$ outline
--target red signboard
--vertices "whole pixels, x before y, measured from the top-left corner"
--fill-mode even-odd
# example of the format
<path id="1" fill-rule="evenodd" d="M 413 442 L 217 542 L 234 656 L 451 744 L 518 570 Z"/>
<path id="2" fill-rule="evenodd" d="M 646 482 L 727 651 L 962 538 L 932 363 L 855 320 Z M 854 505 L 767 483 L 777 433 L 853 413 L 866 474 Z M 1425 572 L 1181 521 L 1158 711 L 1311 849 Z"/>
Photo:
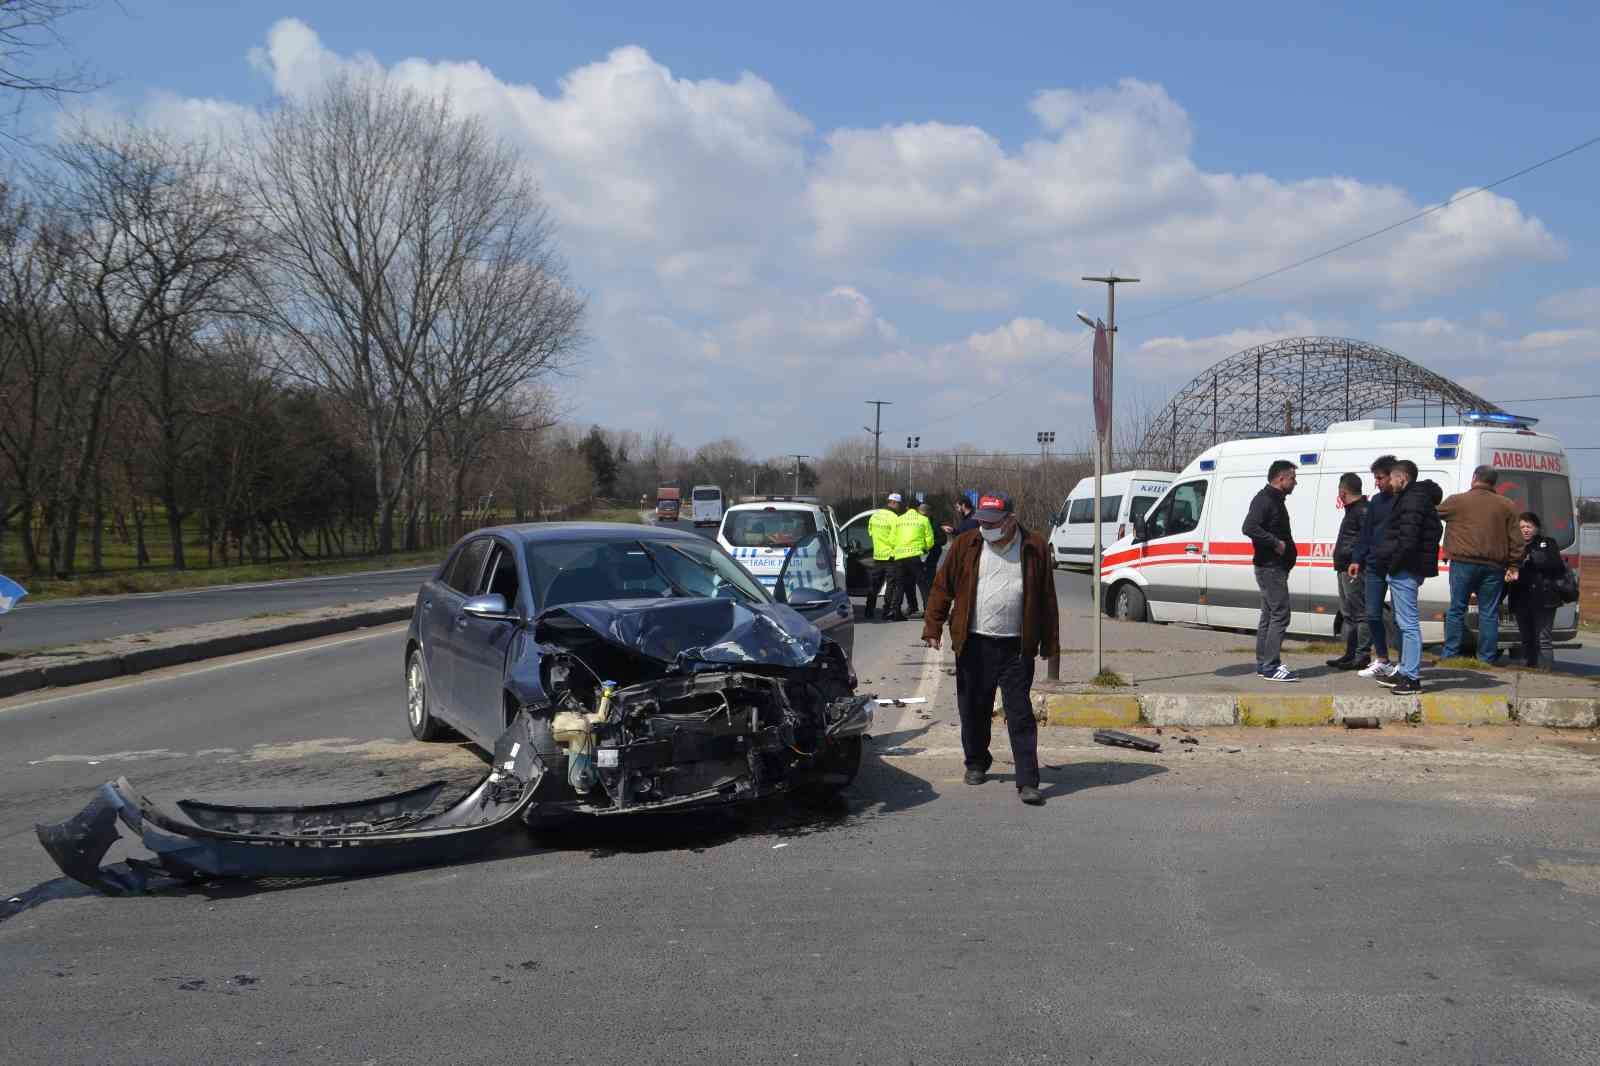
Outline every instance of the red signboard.
<path id="1" fill-rule="evenodd" d="M 1097 321 L 1094 343 L 1093 375 L 1094 404 L 1097 438 L 1104 439 L 1109 430 L 1112 410 L 1112 367 L 1109 335 L 1103 323 Z"/>

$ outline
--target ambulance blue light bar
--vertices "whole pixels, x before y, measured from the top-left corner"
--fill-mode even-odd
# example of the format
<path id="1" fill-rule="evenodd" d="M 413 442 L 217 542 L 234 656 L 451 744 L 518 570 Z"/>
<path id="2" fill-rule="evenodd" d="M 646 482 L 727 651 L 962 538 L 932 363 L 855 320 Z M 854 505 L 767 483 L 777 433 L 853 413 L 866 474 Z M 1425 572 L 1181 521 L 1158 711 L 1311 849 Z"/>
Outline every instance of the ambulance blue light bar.
<path id="1" fill-rule="evenodd" d="M 1487 425 L 1521 429 L 1528 428 L 1538 423 L 1539 419 L 1502 412 L 1490 412 L 1468 411 L 1461 414 L 1462 423 L 1468 425 Z"/>

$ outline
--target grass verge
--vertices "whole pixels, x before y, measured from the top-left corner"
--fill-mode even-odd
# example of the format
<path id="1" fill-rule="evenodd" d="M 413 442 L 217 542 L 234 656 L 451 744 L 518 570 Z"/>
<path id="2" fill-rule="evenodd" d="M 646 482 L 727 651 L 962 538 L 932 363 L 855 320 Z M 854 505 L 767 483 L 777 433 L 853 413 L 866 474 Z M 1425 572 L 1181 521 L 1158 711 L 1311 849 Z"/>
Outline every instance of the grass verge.
<path id="1" fill-rule="evenodd" d="M 231 584 L 249 583 L 410 568 L 435 564 L 444 558 L 445 550 L 436 549 L 423 552 L 395 553 L 388 556 L 365 556 L 179 571 L 165 570 L 138 570 L 88 576 L 68 580 L 20 581 L 28 588 L 30 601 L 69 599 L 74 597 L 156 592 Z"/>

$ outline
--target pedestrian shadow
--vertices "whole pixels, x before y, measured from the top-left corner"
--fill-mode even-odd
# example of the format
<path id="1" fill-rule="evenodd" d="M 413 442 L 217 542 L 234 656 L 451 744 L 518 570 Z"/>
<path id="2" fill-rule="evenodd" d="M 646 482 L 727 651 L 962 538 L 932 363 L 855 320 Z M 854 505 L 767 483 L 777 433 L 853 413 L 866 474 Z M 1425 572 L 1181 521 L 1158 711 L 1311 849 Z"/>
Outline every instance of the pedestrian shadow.
<path id="1" fill-rule="evenodd" d="M 1098 760 L 1044 766 L 1040 768 L 1040 791 L 1045 798 L 1062 797 L 1095 788 L 1130 784 L 1168 772 L 1166 767 L 1152 763 Z M 1015 783 L 1015 773 L 990 773 L 991 780 Z"/>
<path id="2" fill-rule="evenodd" d="M 1511 687 L 1515 679 L 1506 675 L 1496 676 L 1491 672 L 1480 672 L 1467 669 L 1434 667 L 1423 669 L 1422 674 L 1425 687 L 1437 692 L 1460 691 L 1478 691 Z"/>

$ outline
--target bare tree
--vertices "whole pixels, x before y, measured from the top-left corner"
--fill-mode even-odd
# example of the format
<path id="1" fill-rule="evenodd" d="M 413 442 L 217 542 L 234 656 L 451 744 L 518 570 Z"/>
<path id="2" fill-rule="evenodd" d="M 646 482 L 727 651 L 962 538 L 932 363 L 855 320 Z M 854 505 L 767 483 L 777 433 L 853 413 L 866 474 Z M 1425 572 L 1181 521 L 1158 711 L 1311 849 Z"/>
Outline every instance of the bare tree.
<path id="1" fill-rule="evenodd" d="M 196 332 L 239 309 L 237 283 L 247 267 L 243 214 L 205 145 L 175 141 L 151 129 L 121 126 L 104 131 L 85 127 L 51 153 L 57 213 L 69 222 L 67 268 L 61 301 L 76 327 L 87 364 L 70 426 L 79 435 L 75 468 L 54 488 L 52 560 L 56 573 L 70 575 L 74 566 L 78 523 L 99 471 L 108 401 L 132 361 L 149 353 L 166 360 Z M 171 529 L 181 561 L 181 530 Z"/>
<path id="2" fill-rule="evenodd" d="M 446 99 L 424 97 L 381 78 L 341 78 L 304 102 L 288 102 L 268 118 L 249 165 L 247 182 L 270 237 L 271 282 L 264 305 L 290 345 L 298 373 L 349 402 L 364 424 L 379 504 L 379 550 L 393 549 L 395 514 L 416 457 L 447 416 L 488 408 L 571 357 L 580 338 L 583 301 L 567 286 L 541 203 L 511 150 L 472 119 L 456 116 Z"/>
<path id="3" fill-rule="evenodd" d="M 62 24 L 69 16 L 99 7 L 98 0 L 0 0 L 0 105 L 12 119 L 30 96 L 58 97 L 63 94 L 83 92 L 97 87 L 82 66 L 51 65 L 42 69 L 36 64 L 42 55 L 65 46 Z"/>

